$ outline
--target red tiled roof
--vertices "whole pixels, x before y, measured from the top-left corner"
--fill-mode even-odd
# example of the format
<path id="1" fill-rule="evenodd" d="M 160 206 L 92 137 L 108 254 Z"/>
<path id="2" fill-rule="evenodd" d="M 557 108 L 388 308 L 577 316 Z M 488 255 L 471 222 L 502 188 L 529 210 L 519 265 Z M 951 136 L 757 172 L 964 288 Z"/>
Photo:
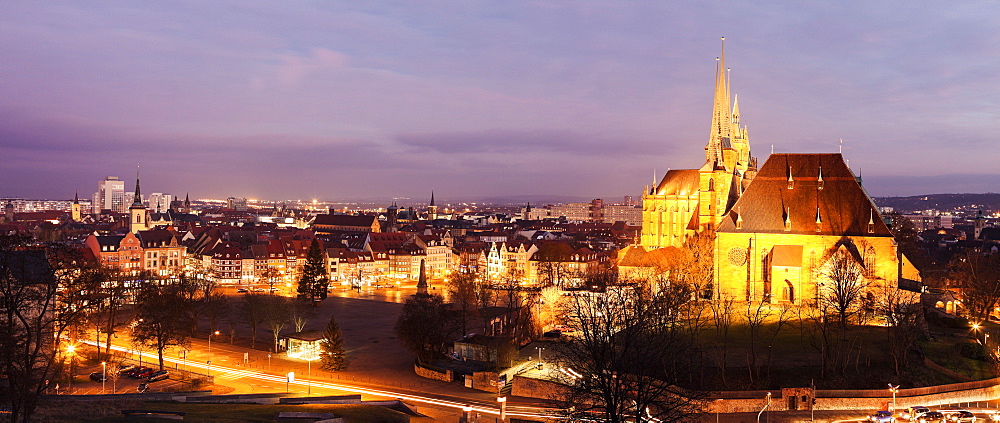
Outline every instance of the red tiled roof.
<path id="1" fill-rule="evenodd" d="M 892 236 L 873 203 L 839 154 L 772 154 L 719 226 L 718 232 L 739 233 L 782 233 L 845 236 Z M 790 230 L 785 230 L 786 219 L 790 224 Z M 789 174 L 793 180 L 789 189 Z M 742 215 L 739 229 L 736 224 Z M 821 222 L 817 224 L 817 210 Z M 822 183 L 819 181 L 822 168 Z"/>

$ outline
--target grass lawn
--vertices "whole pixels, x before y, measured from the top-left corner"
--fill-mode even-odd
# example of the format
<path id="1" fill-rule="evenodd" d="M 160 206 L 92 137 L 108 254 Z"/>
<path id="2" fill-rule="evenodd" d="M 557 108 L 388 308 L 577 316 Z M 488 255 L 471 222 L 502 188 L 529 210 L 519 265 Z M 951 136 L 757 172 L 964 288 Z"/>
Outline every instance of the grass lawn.
<path id="1" fill-rule="evenodd" d="M 52 403 L 39 410 L 38 420 L 50 422 L 105 421 L 135 421 L 135 417 L 130 419 L 121 414 L 121 409 L 136 409 L 162 411 L 177 411 L 186 413 L 183 421 L 212 422 L 274 422 L 279 412 L 285 411 L 302 412 L 332 413 L 343 417 L 346 422 L 386 422 L 390 423 L 411 421 L 409 415 L 383 407 L 367 405 L 327 405 L 323 404 L 303 405 L 212 404 L 195 404 L 162 402 L 102 401 L 100 402 L 68 402 Z M 144 421 L 175 421 L 165 419 L 149 418 L 140 418 Z M 413 421 L 431 421 L 424 418 L 413 418 Z"/>
<path id="2" fill-rule="evenodd" d="M 938 342 L 921 342 L 920 345 L 928 359 L 946 368 L 969 377 L 975 380 L 988 379 L 994 377 L 994 372 L 995 364 L 988 361 L 978 360 L 966 357 L 960 354 L 960 345 L 964 343 L 968 343 L 973 341 L 963 340 L 946 339 Z"/>

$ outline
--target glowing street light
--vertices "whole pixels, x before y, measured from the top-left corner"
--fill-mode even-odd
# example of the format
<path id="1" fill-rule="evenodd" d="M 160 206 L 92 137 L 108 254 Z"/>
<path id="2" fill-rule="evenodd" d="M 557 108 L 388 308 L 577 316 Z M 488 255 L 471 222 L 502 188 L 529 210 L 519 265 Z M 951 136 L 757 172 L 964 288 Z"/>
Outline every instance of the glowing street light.
<path id="1" fill-rule="evenodd" d="M 208 352 L 209 358 L 207 362 L 208 367 L 207 365 L 208 376 L 211 376 L 211 361 L 212 357 L 211 344 L 211 340 L 213 335 L 219 335 L 219 331 L 215 331 L 209 334 L 208 339 Z"/>
<path id="2" fill-rule="evenodd" d="M 106 362 L 102 361 L 101 363 L 102 367 L 102 394 L 105 393 L 107 374 L 106 366 Z"/>
<path id="3" fill-rule="evenodd" d="M 894 410 L 896 406 L 896 394 L 900 385 L 896 385 L 888 384 L 889 390 L 892 394 L 892 406 L 889 410 L 890 412 L 894 411 Z"/>

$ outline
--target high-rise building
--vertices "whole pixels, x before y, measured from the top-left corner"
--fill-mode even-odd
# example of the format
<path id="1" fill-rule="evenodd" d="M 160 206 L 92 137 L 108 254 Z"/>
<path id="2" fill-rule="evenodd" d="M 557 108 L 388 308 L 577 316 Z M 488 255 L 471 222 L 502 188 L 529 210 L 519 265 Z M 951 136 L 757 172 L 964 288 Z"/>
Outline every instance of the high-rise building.
<path id="1" fill-rule="evenodd" d="M 99 213 L 103 210 L 109 210 L 119 213 L 125 213 L 128 206 L 125 201 L 125 182 L 114 176 L 108 176 L 98 183 L 98 191 L 94 194 L 92 204 L 94 213 Z"/>

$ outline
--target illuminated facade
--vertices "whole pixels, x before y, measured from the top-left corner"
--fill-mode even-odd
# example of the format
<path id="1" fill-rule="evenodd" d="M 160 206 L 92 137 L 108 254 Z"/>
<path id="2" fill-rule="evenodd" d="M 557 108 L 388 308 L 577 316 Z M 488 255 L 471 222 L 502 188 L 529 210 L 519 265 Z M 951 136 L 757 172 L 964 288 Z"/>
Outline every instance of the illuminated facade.
<path id="1" fill-rule="evenodd" d="M 730 102 L 731 96 L 723 48 L 722 54 L 717 61 L 714 101 L 710 137 L 705 149 L 706 161 L 699 169 L 669 170 L 658 183 L 654 178 L 654 186 L 648 188 L 643 197 L 641 245 L 649 249 L 683 245 L 687 236 L 706 229 L 715 229 L 756 174 L 756 159 L 751 156 L 747 128 L 740 125 L 740 113 L 737 101 Z"/>

